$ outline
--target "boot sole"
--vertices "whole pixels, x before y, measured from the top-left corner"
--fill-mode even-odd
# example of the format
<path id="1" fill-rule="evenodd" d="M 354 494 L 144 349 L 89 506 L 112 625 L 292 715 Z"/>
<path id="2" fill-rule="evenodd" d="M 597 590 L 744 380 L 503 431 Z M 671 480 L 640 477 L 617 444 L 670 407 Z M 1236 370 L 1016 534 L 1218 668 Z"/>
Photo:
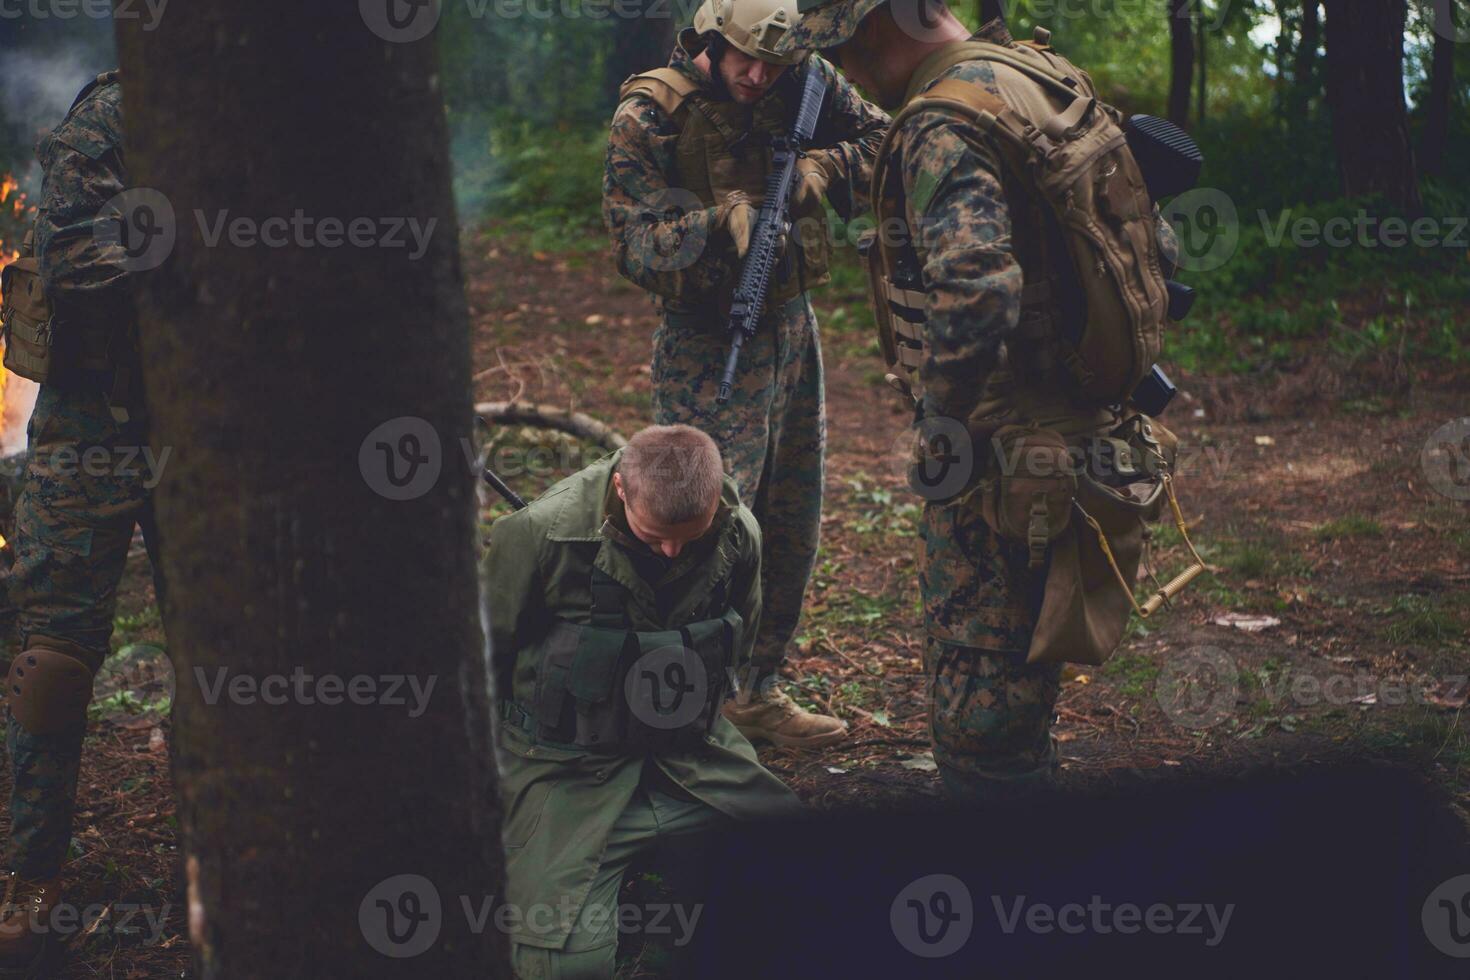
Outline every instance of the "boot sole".
<path id="1" fill-rule="evenodd" d="M 834 732 L 820 735 L 803 737 L 793 737 L 759 729 L 747 731 L 736 726 L 749 741 L 761 740 L 783 748 L 813 749 L 825 747 L 841 741 L 847 736 L 848 730 L 844 728 Z"/>

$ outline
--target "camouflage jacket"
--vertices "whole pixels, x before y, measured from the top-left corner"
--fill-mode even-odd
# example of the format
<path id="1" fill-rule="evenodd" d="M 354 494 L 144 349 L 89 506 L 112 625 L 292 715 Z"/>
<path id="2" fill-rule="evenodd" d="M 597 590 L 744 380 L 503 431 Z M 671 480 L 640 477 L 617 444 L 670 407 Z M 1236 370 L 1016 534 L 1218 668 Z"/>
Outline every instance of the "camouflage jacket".
<path id="1" fill-rule="evenodd" d="M 738 275 L 739 265 L 733 243 L 718 227 L 718 206 L 686 210 L 671 207 L 672 215 L 658 213 L 680 201 L 668 192 L 678 187 L 675 154 L 679 131 L 674 121 L 646 96 L 633 96 L 619 106 L 611 125 L 604 177 L 603 212 L 620 274 L 646 291 L 688 309 L 713 305 L 721 289 Z M 867 101 L 826 61 L 812 54 L 809 63 L 826 76 L 830 85 L 813 141 L 814 147 L 826 150 L 840 176 L 828 184 L 828 200 L 841 217 L 849 218 L 867 211 L 872 164 L 888 123 L 888 116 Z M 713 93 L 710 81 L 682 45 L 676 48 L 669 64 Z M 797 72 L 788 69 L 765 98 L 776 97 L 783 87 L 796 85 Z M 670 262 L 667 257 L 692 244 L 698 250 L 685 261 Z"/>
<path id="2" fill-rule="evenodd" d="M 36 222 L 35 250 L 45 288 L 59 322 L 109 323 L 131 318 L 131 301 L 129 276 L 116 262 L 118 245 L 100 243 L 94 234 L 94 222 L 105 203 L 129 186 L 124 158 L 122 92 L 119 72 L 113 71 L 103 75 L 82 93 L 65 120 L 40 142 L 36 152 L 44 174 Z"/>
<path id="3" fill-rule="evenodd" d="M 1023 274 L 1011 248 L 1011 220 L 1004 194 L 998 152 L 977 126 L 947 111 L 919 111 L 904 123 L 893 144 L 903 188 L 907 222 L 913 233 L 927 295 L 926 334 L 931 354 L 919 371 L 924 388 L 923 415 L 967 419 L 979 398 L 984 381 L 996 365 L 1000 345 L 1014 331 L 1020 316 Z M 992 68 L 982 61 L 971 61 L 952 66 L 923 90 L 943 79 L 957 79 L 977 84 L 998 95 Z M 984 26 L 972 39 L 1005 44 L 1011 40 L 1005 27 L 998 19 Z M 909 92 L 905 103 L 922 93 Z"/>

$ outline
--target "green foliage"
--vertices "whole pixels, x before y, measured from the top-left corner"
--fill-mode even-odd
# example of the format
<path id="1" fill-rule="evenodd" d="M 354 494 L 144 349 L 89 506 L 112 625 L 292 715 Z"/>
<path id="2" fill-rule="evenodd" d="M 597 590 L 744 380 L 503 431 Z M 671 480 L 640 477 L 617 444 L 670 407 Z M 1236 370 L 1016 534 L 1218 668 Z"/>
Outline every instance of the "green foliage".
<path id="1" fill-rule="evenodd" d="M 1463 636 L 1463 627 L 1454 616 L 1444 609 L 1440 601 L 1433 597 L 1409 594 L 1398 597 L 1385 611 L 1393 619 L 1383 632 L 1390 642 L 1403 644 L 1412 643 L 1438 645 L 1458 636 Z"/>
<path id="2" fill-rule="evenodd" d="M 1361 515 L 1349 515 L 1330 520 L 1314 530 L 1314 535 L 1320 540 L 1336 540 L 1346 538 L 1379 538 L 1383 536 L 1383 528 L 1379 522 Z"/>

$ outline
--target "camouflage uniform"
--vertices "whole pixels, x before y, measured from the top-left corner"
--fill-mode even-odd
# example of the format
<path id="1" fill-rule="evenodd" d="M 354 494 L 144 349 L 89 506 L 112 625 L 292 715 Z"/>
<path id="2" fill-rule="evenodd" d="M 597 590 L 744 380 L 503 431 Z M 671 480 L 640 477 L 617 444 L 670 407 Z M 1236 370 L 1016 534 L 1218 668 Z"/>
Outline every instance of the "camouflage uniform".
<path id="1" fill-rule="evenodd" d="M 130 324 L 132 320 L 128 275 L 116 265 L 116 247 L 96 242 L 92 223 L 104 204 L 128 185 L 123 158 L 121 86 L 116 73 L 109 73 L 83 94 L 65 121 L 39 144 L 38 157 L 44 169 L 35 245 L 45 289 L 56 313 L 54 378 L 41 386 L 28 428 L 28 457 L 13 530 L 14 563 L 8 583 L 16 607 L 20 649 L 11 673 L 22 670 L 38 648 L 71 657 L 93 675 L 108 655 L 117 595 L 135 525 L 141 523 L 152 540 L 148 487 L 155 481 L 141 450 L 147 443 L 141 411 L 122 397 L 115 378 L 66 369 L 68 323 Z M 64 724 L 48 726 L 44 734 L 32 733 L 8 710 L 6 742 L 12 765 L 11 836 L 5 860 L 9 868 L 28 878 L 54 877 L 64 861 L 70 839 L 85 720 L 70 704 Z M 114 331 L 113 348 L 123 360 L 117 378 L 137 376 L 129 330 L 119 326 Z"/>
<path id="2" fill-rule="evenodd" d="M 805 290 L 767 309 L 742 352 L 739 377 L 728 404 L 717 407 L 715 397 L 730 342 L 723 315 L 741 265 L 733 243 L 721 227 L 723 201 L 703 207 L 682 184 L 675 148 L 681 131 L 673 119 L 648 97 L 631 96 L 619 107 L 611 126 L 604 184 L 604 212 L 621 274 L 653 295 L 661 317 L 653 339 L 652 377 L 654 418 L 659 424 L 693 424 L 716 439 L 729 470 L 762 526 L 765 610 L 753 660 L 757 676 L 774 674 L 797 625 L 818 545 L 826 434 L 822 359 L 815 316 Z M 872 158 L 888 120 L 825 62 L 813 56 L 809 63 L 828 77 L 830 86 L 814 139 L 832 166 L 827 200 L 846 218 L 865 211 Z M 789 69 L 754 109 L 748 133 L 755 135 L 762 117 L 788 127 L 795 110 L 797 75 Z M 710 81 L 695 64 L 683 39 L 669 65 L 697 83 L 704 98 L 716 98 Z M 825 236 L 825 217 L 797 214 L 797 238 L 824 250 L 827 242 L 809 239 L 811 232 Z M 760 169 L 743 182 L 763 185 L 766 173 L 758 152 L 749 158 Z"/>
<path id="3" fill-rule="evenodd" d="M 1060 664 L 1028 665 L 1025 660 L 1043 593 L 1045 571 L 1029 571 L 1027 547 L 1002 541 L 984 519 L 974 495 L 955 502 L 927 503 L 921 520 L 922 552 L 920 586 L 926 629 L 925 666 L 931 689 L 931 731 L 935 758 L 946 784 L 959 796 L 991 799 L 1023 792 L 1051 775 L 1057 763 L 1050 728 L 1060 687 Z M 930 354 L 918 371 L 924 389 L 917 416 L 969 420 L 987 393 L 987 384 L 1010 374 L 1003 364 L 1003 345 L 1020 343 L 1014 335 L 1020 315 L 1023 275 L 1012 249 L 1012 229 L 998 153 L 977 126 L 949 112 L 928 109 L 908 117 L 894 136 L 893 159 L 926 295 L 924 331 Z M 805 19 L 787 40 L 800 46 L 825 47 L 841 43 L 876 2 L 838 0 Z M 917 91 L 911 84 L 905 103 L 945 78 L 978 83 L 999 96 L 992 69 L 982 61 L 967 61 L 948 69 Z M 1010 34 L 997 19 L 975 34 L 973 39 L 1009 44 Z"/>

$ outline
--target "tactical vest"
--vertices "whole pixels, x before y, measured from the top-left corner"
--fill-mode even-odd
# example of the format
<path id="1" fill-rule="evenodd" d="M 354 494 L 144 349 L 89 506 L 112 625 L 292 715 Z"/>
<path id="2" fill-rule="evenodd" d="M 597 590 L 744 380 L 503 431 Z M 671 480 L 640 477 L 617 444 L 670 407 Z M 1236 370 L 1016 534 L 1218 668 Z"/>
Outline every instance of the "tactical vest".
<path id="1" fill-rule="evenodd" d="M 521 654 L 538 663 L 532 704 L 502 701 L 502 717 L 537 743 L 609 754 L 627 754 L 674 749 L 701 742 L 714 724 L 729 685 L 731 667 L 744 625 L 741 615 L 728 605 L 728 579 L 715 586 L 713 608 L 727 607 L 720 616 L 661 631 L 639 631 L 628 628 L 626 588 L 596 567 L 591 574 L 592 603 L 588 625 L 557 621 L 544 641 Z"/>
<path id="2" fill-rule="evenodd" d="M 630 77 L 620 88 L 620 102 L 637 95 L 648 97 L 671 118 L 680 131 L 675 149 L 676 171 L 669 184 L 692 192 L 705 207 L 716 207 L 731 191 L 742 191 L 757 210 L 763 201 L 773 156 L 770 141 L 790 130 L 794 108 L 781 93 L 772 94 L 750 107 L 731 100 L 712 100 L 695 81 L 677 69 L 665 67 Z M 785 261 L 777 266 L 766 300 L 766 311 L 773 310 L 806 291 L 829 281 L 829 238 L 825 213 L 819 206 L 810 213 L 793 213 L 793 229 Z"/>
<path id="3" fill-rule="evenodd" d="M 44 291 L 39 259 L 35 254 L 35 225 L 24 236 L 20 258 L 0 271 L 0 295 L 4 295 L 0 311 L 0 334 L 4 343 L 3 368 L 40 384 L 64 375 L 74 376 L 76 372 L 99 374 L 113 372 L 114 394 L 131 391 L 131 373 L 120 368 L 119 359 L 130 365 L 135 362 L 135 326 L 70 322 L 57 323 L 50 299 Z M 80 91 L 67 114 L 67 120 L 95 89 L 118 79 L 120 72 L 112 71 L 98 76 Z M 122 342 L 134 356 L 118 359 L 113 343 Z M 115 404 L 131 402 L 131 397 L 114 397 Z"/>
<path id="4" fill-rule="evenodd" d="M 1070 436 L 1110 424 L 1117 416 L 1109 407 L 1123 403 L 1156 354 L 1167 300 L 1156 240 L 1136 234 L 1137 212 L 1153 210 L 1120 131 L 1107 133 L 1097 152 L 1068 175 L 1082 173 L 1087 184 L 1076 205 L 1100 246 L 1126 253 L 1078 270 L 1064 234 L 1079 234 L 1070 223 L 1064 230 L 1027 160 L 1011 148 L 1026 141 L 1064 140 L 1090 112 L 1113 112 L 1098 101 L 1089 76 L 1047 47 L 1043 31 L 1036 41 L 1005 45 L 971 41 L 940 53 L 922 66 L 909 86 L 913 97 L 896 118 L 874 164 L 873 193 L 879 229 L 902 228 L 897 237 L 887 232 L 869 247 L 869 273 L 882 350 L 893 371 L 889 383 L 916 398 L 922 397 L 918 372 L 928 355 L 923 328 L 926 316 L 922 263 L 907 225 L 901 168 L 895 164 L 896 136 L 913 113 L 934 109 L 949 111 L 996 134 L 1002 186 L 1011 219 L 1011 250 L 1024 274 L 1019 325 L 1001 349 L 998 367 L 988 376 L 969 426 L 980 434 L 1014 423 L 1036 423 Z M 992 67 L 1000 99 L 972 83 L 950 78 L 924 89 L 956 64 L 983 59 Z M 1103 309 L 1108 301 L 1121 311 L 1116 336 L 1089 329 L 1089 303 Z M 1121 250 L 1114 243 L 1124 236 L 1111 228 L 1098 233 L 1098 211 L 1118 209 L 1116 222 L 1132 235 Z M 1106 296 L 1096 291 L 1105 271 L 1113 271 Z M 1085 168 L 1104 162 L 1095 175 Z"/>

